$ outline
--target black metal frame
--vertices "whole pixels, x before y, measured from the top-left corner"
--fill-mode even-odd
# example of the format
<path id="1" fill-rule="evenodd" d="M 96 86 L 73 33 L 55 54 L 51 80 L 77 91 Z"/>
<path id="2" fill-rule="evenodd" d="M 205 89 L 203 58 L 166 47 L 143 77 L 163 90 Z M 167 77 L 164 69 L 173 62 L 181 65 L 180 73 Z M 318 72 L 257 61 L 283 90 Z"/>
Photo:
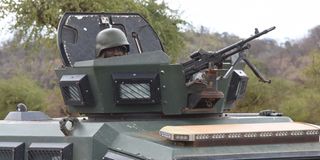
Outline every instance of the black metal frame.
<path id="1" fill-rule="evenodd" d="M 66 105 L 78 106 L 91 105 L 92 105 L 94 101 L 88 78 L 88 76 L 86 75 L 63 75 L 59 82 L 61 91 L 63 96 L 64 101 Z M 70 90 L 68 90 L 71 86 L 75 87 L 77 91 L 74 92 L 80 91 L 79 94 L 79 100 L 73 100 L 71 95 Z"/>
<path id="2" fill-rule="evenodd" d="M 28 149 L 28 160 L 38 160 L 39 156 L 41 160 L 44 158 L 53 158 L 50 156 L 57 156 L 64 160 L 72 160 L 73 158 L 73 147 L 72 143 L 32 143 Z"/>
<path id="3" fill-rule="evenodd" d="M 2 158 L 10 158 L 5 160 L 24 160 L 24 154 L 25 144 L 22 142 L 0 142 L 0 159 L 2 160 Z"/>
<path id="4" fill-rule="evenodd" d="M 123 104 L 156 104 L 160 103 L 161 99 L 160 84 L 160 78 L 158 73 L 113 73 L 112 76 L 114 87 L 114 97 L 115 103 L 120 105 Z M 150 98 L 146 98 L 128 99 L 124 99 L 120 97 L 120 85 L 123 84 L 142 84 L 140 83 L 147 84 L 150 86 Z"/>

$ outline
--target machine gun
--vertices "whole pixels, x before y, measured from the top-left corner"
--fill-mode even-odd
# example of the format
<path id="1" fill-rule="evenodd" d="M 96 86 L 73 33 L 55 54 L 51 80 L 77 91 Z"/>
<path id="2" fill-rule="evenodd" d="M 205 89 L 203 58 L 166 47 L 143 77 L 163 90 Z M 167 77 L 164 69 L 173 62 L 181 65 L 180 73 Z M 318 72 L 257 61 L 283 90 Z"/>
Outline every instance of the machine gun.
<path id="1" fill-rule="evenodd" d="M 199 72 L 204 69 L 209 68 L 209 64 L 212 64 L 217 66 L 222 63 L 225 59 L 235 54 L 240 53 L 250 48 L 250 44 L 247 43 L 275 29 L 277 27 L 272 27 L 270 28 L 265 30 L 261 32 L 260 32 L 256 30 L 256 34 L 244 40 L 239 41 L 231 45 L 217 51 L 213 52 L 200 49 L 200 50 L 194 53 L 189 57 L 192 59 L 182 64 L 184 73 L 185 74 L 186 82 L 190 80 L 193 74 Z M 241 54 L 233 66 L 237 63 L 241 60 L 243 60 L 260 80 L 261 81 L 265 83 L 270 83 L 271 81 L 270 80 L 266 80 L 253 64 Z M 233 70 L 232 66 L 228 71 L 224 77 L 227 77 L 229 73 Z"/>

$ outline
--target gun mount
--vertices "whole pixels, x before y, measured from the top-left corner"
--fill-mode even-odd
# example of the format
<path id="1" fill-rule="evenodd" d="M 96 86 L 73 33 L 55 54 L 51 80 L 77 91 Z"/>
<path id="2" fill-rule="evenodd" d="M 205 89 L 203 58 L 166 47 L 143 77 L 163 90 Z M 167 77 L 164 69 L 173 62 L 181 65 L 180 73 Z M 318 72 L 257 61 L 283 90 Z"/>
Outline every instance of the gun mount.
<path id="1" fill-rule="evenodd" d="M 268 82 L 252 64 L 245 58 L 244 51 L 250 48 L 248 42 L 274 29 L 273 27 L 246 39 L 215 52 L 200 50 L 193 54 L 190 61 L 182 64 L 170 64 L 169 58 L 163 48 L 158 36 L 142 15 L 131 13 L 65 13 L 59 23 L 58 36 L 58 45 L 64 65 L 56 70 L 62 95 L 70 113 L 79 113 L 86 117 L 77 117 L 51 118 L 40 112 L 29 111 L 25 105 L 19 104 L 16 112 L 9 113 L 5 120 L 0 121 L 0 160 L 46 160 L 50 159 L 71 160 L 112 160 L 125 159 L 164 160 L 175 159 L 179 160 L 200 159 L 320 159 L 319 126 L 310 124 L 294 122 L 288 117 L 269 111 L 264 111 L 260 113 L 240 114 L 224 113 L 225 110 L 229 110 L 238 99 L 244 96 L 248 78 L 243 69 L 245 62 L 262 81 Z M 125 56 L 95 59 L 95 38 L 98 32 L 109 27 L 118 28 L 124 32 L 130 44 L 130 52 Z"/>
<path id="2" fill-rule="evenodd" d="M 189 57 L 192 59 L 182 64 L 188 88 L 192 88 L 188 96 L 188 105 L 187 107 L 188 111 L 193 110 L 196 108 L 213 108 L 216 103 L 221 99 L 224 98 L 223 92 L 219 91 L 217 87 L 217 75 L 219 70 L 221 70 L 226 59 L 236 54 L 239 55 L 237 59 L 223 76 L 220 77 L 226 81 L 230 75 L 234 70 L 234 66 L 238 65 L 238 63 L 242 60 L 246 63 L 253 72 L 260 80 L 262 82 L 267 83 L 271 83 L 271 80 L 266 80 L 262 75 L 250 61 L 244 56 L 244 51 L 250 48 L 249 42 L 275 29 L 275 27 L 272 27 L 261 32 L 257 32 L 252 36 L 244 40 L 239 41 L 215 52 L 207 51 L 201 49 L 194 53 Z M 235 99 L 242 97 L 245 91 L 247 80 L 246 76 L 243 71 L 238 71 L 233 72 L 241 77 L 240 81 L 231 81 L 230 85 L 234 85 L 237 84 L 237 93 L 228 92 L 228 98 L 232 97 Z M 233 101 L 229 99 L 228 103 L 232 103 Z M 198 74 L 195 76 L 193 75 Z"/>
<path id="3" fill-rule="evenodd" d="M 186 81 L 189 81 L 192 75 L 199 72 L 204 69 L 209 68 L 209 63 L 211 63 L 216 66 L 221 66 L 225 59 L 235 54 L 244 52 L 246 50 L 250 48 L 249 42 L 275 29 L 277 27 L 272 27 L 270 28 L 265 30 L 261 32 L 257 32 L 252 36 L 244 40 L 239 41 L 231 45 L 219 50 L 215 52 L 207 52 L 203 50 L 200 50 L 194 53 L 190 56 L 191 60 L 186 62 L 182 64 L 183 66 L 183 70 L 185 74 L 186 78 Z M 268 83 L 272 82 L 270 80 L 266 80 L 256 68 L 250 61 L 243 56 L 239 56 L 239 60 L 237 60 L 235 64 L 237 64 L 242 58 L 248 66 L 252 69 L 254 73 L 262 82 L 266 82 Z M 230 70 L 226 73 L 230 73 L 231 70 L 232 72 L 232 68 L 230 68 Z M 228 76 L 224 76 L 225 79 Z M 230 52 L 231 50 L 231 53 L 227 53 Z"/>

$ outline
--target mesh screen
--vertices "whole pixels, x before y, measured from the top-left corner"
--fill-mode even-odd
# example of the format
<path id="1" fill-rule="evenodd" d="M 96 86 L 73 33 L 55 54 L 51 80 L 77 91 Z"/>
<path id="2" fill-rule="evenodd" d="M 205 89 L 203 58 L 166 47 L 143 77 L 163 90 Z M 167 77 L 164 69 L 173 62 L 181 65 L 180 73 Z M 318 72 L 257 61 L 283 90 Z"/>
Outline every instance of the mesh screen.
<path id="1" fill-rule="evenodd" d="M 120 87 L 120 98 L 123 99 L 149 99 L 151 98 L 150 85 L 146 83 L 140 83 L 138 84 L 121 84 Z"/>
<path id="2" fill-rule="evenodd" d="M 28 152 L 28 160 L 63 160 L 62 157 L 62 151 L 60 150 L 32 150 Z"/>
<path id="3" fill-rule="evenodd" d="M 12 160 L 13 158 L 13 151 L 8 149 L 0 149 L 0 160 Z"/>
<path id="4" fill-rule="evenodd" d="M 80 91 L 77 86 L 69 85 L 71 86 L 68 86 L 62 87 L 62 90 L 66 98 L 71 101 L 81 101 L 81 96 Z"/>

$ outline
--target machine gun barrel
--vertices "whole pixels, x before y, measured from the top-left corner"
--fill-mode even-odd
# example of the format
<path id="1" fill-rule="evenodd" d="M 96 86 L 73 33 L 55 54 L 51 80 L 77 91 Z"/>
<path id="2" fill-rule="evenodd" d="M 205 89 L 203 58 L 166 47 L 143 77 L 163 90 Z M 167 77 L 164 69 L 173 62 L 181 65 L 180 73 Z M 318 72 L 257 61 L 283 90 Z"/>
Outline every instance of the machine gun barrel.
<path id="1" fill-rule="evenodd" d="M 242 46 L 247 43 L 265 34 L 266 34 L 271 31 L 275 29 L 276 27 L 274 26 L 261 32 L 257 33 L 254 35 L 244 40 L 239 41 L 233 44 L 222 49 L 217 51 L 217 53 L 223 53 L 221 54 L 231 51 L 233 49 L 238 48 L 236 47 Z"/>
<path id="2" fill-rule="evenodd" d="M 193 74 L 201 71 L 209 66 L 209 62 L 215 65 L 221 63 L 227 58 L 235 54 L 243 51 L 250 48 L 250 45 L 248 44 L 247 43 L 275 29 L 275 27 L 271 27 L 271 28 L 265 30 L 261 32 L 256 33 L 256 34 L 246 39 L 237 42 L 231 45 L 219 50 L 215 52 L 209 52 L 202 50 L 200 50 L 194 53 L 189 57 L 192 59 L 182 64 L 184 73 L 185 75 L 186 81 L 190 80 Z M 224 53 L 231 52 L 229 51 L 233 51 L 231 53 L 227 54 Z"/>

